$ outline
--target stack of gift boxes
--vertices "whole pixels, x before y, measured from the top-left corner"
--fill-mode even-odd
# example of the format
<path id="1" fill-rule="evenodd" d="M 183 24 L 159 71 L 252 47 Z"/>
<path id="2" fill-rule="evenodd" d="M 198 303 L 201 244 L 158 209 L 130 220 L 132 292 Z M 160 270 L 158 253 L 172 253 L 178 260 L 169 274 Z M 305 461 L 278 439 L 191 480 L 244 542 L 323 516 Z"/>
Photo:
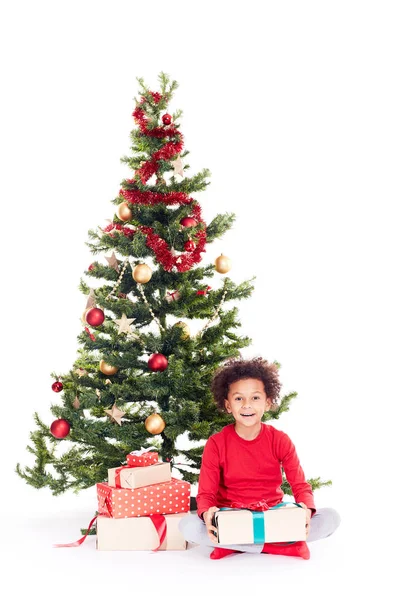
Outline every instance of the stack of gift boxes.
<path id="1" fill-rule="evenodd" d="M 98 510 L 97 525 L 97 550 L 186 550 L 187 544 L 178 528 L 179 521 L 190 511 L 190 483 L 171 477 L 171 467 L 169 463 L 159 462 L 157 452 L 139 451 L 127 455 L 127 465 L 108 470 L 108 483 L 97 483 Z"/>

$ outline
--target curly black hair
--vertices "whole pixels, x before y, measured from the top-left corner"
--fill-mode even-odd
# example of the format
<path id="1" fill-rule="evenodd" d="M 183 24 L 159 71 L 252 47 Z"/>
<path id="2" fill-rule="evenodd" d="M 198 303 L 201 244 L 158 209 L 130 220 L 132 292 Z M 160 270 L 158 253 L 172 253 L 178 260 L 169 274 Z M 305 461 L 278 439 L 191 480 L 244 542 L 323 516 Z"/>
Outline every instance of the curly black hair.
<path id="1" fill-rule="evenodd" d="M 276 403 L 280 393 L 281 388 L 281 384 L 279 380 L 278 368 L 274 363 L 269 363 L 260 357 L 247 360 L 241 359 L 231 359 L 218 368 L 213 377 L 211 385 L 211 390 L 215 401 L 219 409 L 225 411 L 225 399 L 227 398 L 230 384 L 243 379 L 257 379 L 263 382 L 266 395 L 272 402 L 272 408 L 276 408 Z"/>

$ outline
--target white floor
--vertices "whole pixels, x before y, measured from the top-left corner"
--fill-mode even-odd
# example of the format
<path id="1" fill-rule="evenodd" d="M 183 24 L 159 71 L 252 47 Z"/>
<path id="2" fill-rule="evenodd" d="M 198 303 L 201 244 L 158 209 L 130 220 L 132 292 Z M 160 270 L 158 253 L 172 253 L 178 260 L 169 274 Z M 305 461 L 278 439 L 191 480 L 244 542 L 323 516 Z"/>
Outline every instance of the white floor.
<path id="1" fill-rule="evenodd" d="M 67 494 L 54 499 L 46 490 L 32 490 L 21 481 L 14 481 L 14 499 L 8 496 L 2 511 L 2 591 L 9 585 L 17 597 L 64 598 L 171 598 L 262 597 L 268 597 L 270 593 L 280 593 L 279 598 L 349 598 L 354 594 L 355 599 L 378 592 L 389 591 L 387 598 L 395 598 L 394 573 L 388 566 L 395 556 L 391 547 L 371 543 L 369 548 L 368 536 L 361 540 L 350 510 L 342 516 L 342 524 L 335 534 L 329 538 L 310 544 L 311 558 L 308 562 L 298 558 L 261 555 L 235 555 L 219 561 L 209 560 L 209 550 L 192 545 L 184 552 L 96 552 L 94 536 L 88 537 L 83 545 L 76 548 L 54 549 L 52 544 L 71 542 L 81 537 L 80 529 L 87 526 L 95 510 L 95 489 L 87 490 L 78 495 Z"/>

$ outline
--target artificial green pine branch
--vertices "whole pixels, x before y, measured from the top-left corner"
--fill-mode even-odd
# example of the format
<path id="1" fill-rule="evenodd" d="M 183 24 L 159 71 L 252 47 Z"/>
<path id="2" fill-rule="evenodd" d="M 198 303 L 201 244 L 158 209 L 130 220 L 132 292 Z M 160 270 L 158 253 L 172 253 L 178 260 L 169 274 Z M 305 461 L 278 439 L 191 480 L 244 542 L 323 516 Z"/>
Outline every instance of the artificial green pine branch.
<path id="1" fill-rule="evenodd" d="M 315 478 L 311 478 L 306 481 L 311 485 L 313 491 L 314 491 L 323 487 L 329 486 L 333 485 L 331 480 L 324 481 L 319 477 Z M 293 492 L 285 476 L 283 476 L 283 482 L 281 486 L 282 490 L 285 494 L 293 496 Z"/>

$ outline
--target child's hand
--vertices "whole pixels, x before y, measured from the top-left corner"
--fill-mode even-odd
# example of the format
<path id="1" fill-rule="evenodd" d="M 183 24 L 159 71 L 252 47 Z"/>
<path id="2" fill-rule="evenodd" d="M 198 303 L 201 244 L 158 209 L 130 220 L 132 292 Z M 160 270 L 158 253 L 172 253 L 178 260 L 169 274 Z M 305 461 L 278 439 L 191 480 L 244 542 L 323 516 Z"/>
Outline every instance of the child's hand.
<path id="1" fill-rule="evenodd" d="M 310 530 L 310 523 L 312 511 L 302 502 L 298 503 L 306 510 L 306 538 L 308 537 Z"/>
<path id="2" fill-rule="evenodd" d="M 212 524 L 212 519 L 215 512 L 219 511 L 219 508 L 214 506 L 210 508 L 206 511 L 203 514 L 204 521 L 206 526 L 208 536 L 213 543 L 217 543 L 217 536 L 213 533 L 214 531 L 216 535 L 217 534 L 217 530 Z"/>

